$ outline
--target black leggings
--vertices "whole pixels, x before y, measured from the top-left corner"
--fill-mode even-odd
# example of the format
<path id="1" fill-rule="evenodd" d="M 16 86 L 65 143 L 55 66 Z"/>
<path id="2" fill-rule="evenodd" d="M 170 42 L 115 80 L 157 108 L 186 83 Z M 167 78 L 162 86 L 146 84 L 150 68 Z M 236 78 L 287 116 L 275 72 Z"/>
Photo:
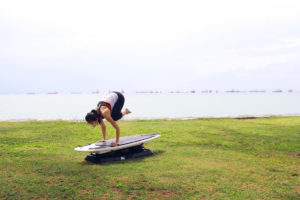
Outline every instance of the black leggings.
<path id="1" fill-rule="evenodd" d="M 122 118 L 123 115 L 121 111 L 124 105 L 125 99 L 123 95 L 119 92 L 113 92 L 116 93 L 118 95 L 118 99 L 113 108 L 111 111 L 111 116 L 115 122 L 116 121 L 117 121 Z"/>

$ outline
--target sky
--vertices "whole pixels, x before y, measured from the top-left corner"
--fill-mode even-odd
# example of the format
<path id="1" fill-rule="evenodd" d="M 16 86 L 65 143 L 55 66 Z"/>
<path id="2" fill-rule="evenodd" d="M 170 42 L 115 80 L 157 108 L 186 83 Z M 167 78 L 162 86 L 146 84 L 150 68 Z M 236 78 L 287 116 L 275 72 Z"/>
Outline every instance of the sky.
<path id="1" fill-rule="evenodd" d="M 25 0 L 0 0 L 0 94 L 37 92 L 35 93 L 58 92 L 84 92 L 116 90 L 124 90 L 129 92 L 150 90 L 159 91 L 194 90 L 199 91 L 208 89 L 217 90 L 228 90 L 233 89 L 246 90 L 261 89 L 268 90 L 283 89 L 300 90 L 300 0 L 211 0 L 207 1 L 199 0 L 154 0 L 148 1 L 140 0 L 112 1 L 90 0 L 86 1 L 70 0 Z"/>

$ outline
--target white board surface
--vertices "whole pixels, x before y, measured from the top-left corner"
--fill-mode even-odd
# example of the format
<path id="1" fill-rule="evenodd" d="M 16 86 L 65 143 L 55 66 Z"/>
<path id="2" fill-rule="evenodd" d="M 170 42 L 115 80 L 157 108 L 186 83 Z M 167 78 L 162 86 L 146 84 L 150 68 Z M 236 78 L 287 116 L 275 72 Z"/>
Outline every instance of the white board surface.
<path id="1" fill-rule="evenodd" d="M 119 145 L 114 147 L 110 146 L 111 142 L 115 142 L 115 138 L 113 139 L 107 140 L 104 142 L 98 142 L 91 144 L 83 146 L 80 146 L 74 149 L 75 151 L 84 152 L 88 152 L 101 154 L 109 152 L 127 148 L 140 145 L 143 144 L 148 143 L 154 139 L 160 137 L 160 134 L 155 133 L 153 134 L 147 134 L 135 135 L 120 137 L 119 141 Z"/>

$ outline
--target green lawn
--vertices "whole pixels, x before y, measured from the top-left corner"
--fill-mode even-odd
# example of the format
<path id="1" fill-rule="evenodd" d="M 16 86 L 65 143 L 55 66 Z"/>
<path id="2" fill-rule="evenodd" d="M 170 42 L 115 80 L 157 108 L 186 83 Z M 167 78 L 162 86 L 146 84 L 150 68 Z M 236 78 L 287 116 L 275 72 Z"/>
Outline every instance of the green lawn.
<path id="1" fill-rule="evenodd" d="M 176 120 L 124 121 L 118 122 L 121 128 L 121 136 L 148 133 L 162 133 L 160 137 L 145 146 L 154 151 L 154 156 L 107 163 L 99 165 L 91 164 L 84 161 L 86 154 L 74 151 L 74 147 L 91 143 L 100 139 L 101 132 L 99 127 L 94 128 L 84 123 L 59 121 L 51 122 L 0 122 L 0 199 L 118 199 L 240 199 L 300 199 L 300 117 L 272 117 L 270 118 L 246 119 L 242 120 L 225 118 L 217 119 Z M 114 129 L 108 125 L 108 134 L 109 138 L 115 137 Z"/>

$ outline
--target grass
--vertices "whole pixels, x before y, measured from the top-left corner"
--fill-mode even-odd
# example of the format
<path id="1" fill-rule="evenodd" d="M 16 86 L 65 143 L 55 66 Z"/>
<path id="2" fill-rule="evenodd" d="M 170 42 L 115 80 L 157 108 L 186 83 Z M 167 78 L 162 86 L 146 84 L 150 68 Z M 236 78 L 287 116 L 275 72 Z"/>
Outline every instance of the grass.
<path id="1" fill-rule="evenodd" d="M 0 122 L 0 199 L 145 199 L 285 199 L 300 199 L 300 117 L 272 117 L 264 118 L 239 120 L 226 118 L 216 119 L 201 119 L 181 121 L 174 120 L 128 121 L 119 122 L 122 136 L 146 133 L 161 133 L 161 137 L 145 146 L 154 151 L 154 156 L 95 165 L 84 161 L 86 154 L 74 151 L 74 147 L 97 141 L 101 134 L 100 127 L 94 128 L 83 123 L 58 121 L 52 122 Z M 108 125 L 108 135 L 111 139 L 115 136 L 113 128 Z"/>

